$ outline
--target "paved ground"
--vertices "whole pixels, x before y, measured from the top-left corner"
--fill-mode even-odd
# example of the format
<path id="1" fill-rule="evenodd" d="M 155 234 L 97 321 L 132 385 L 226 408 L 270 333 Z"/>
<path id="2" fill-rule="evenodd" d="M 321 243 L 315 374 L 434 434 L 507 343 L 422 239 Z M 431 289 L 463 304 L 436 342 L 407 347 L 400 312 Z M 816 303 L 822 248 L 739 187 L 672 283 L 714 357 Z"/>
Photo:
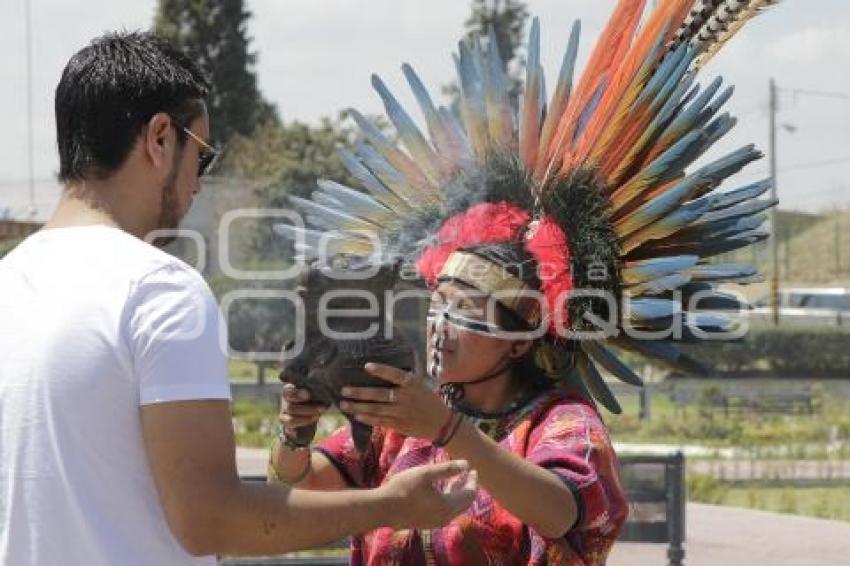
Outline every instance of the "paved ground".
<path id="1" fill-rule="evenodd" d="M 244 476 L 265 475 L 269 456 L 268 450 L 264 449 L 257 449 L 237 447 L 236 451 L 237 461 L 237 468 L 240 476 Z"/>
<path id="2" fill-rule="evenodd" d="M 694 566 L 826 566 L 850 565 L 850 523 L 784 515 L 758 511 L 698 504 L 687 504 L 687 535 L 685 565 Z M 666 562 L 666 545 L 619 543 L 615 548 L 609 561 L 609 566 L 663 566 Z M 237 448 L 238 467 L 241 475 L 264 475 L 268 454 L 266 450 Z"/>
<path id="3" fill-rule="evenodd" d="M 687 504 L 687 535 L 685 565 L 693 566 L 833 566 L 850 564 L 850 523 L 831 521 L 734 508 L 697 504 Z M 666 546 L 620 543 L 615 548 L 609 561 L 609 566 L 663 566 L 666 562 Z"/>

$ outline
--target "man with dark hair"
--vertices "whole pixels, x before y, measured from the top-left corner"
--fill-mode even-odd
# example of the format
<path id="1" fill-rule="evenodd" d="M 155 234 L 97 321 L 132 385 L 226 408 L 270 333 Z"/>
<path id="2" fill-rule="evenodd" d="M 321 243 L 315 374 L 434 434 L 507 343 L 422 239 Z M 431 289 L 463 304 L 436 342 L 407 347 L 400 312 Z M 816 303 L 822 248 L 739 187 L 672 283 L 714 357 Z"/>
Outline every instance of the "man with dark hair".
<path id="1" fill-rule="evenodd" d="M 200 189 L 199 179 L 217 152 L 208 144 L 209 124 L 204 102 L 210 86 L 193 61 L 149 33 L 120 33 L 101 36 L 70 59 L 56 91 L 56 116 L 61 179 L 66 186 L 60 204 L 47 225 L 0 261 L 0 541 L 0 564 L 214 564 L 213 554 L 274 554 L 318 545 L 382 526 L 426 528 L 442 524 L 470 504 L 474 491 L 474 475 L 453 490 L 434 490 L 433 482 L 465 471 L 463 461 L 417 468 L 400 474 L 378 489 L 329 493 L 301 491 L 278 485 L 241 483 L 237 475 L 220 312 L 208 287 L 195 270 L 143 241 L 151 232 L 176 228 Z"/>

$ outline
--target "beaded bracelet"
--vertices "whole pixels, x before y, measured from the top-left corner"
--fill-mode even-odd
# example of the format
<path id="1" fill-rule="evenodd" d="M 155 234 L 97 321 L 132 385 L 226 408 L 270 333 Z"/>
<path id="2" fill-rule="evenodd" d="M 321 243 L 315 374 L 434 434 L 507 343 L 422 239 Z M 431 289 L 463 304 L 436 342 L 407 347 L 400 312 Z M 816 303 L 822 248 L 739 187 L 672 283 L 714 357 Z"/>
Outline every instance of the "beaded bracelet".
<path id="1" fill-rule="evenodd" d="M 312 468 L 311 464 L 312 454 L 309 453 L 306 461 L 306 465 L 303 471 L 298 474 L 295 478 L 289 480 L 285 480 L 280 477 L 274 464 L 274 452 L 273 447 L 270 451 L 269 460 L 267 468 L 267 478 L 270 483 L 276 483 L 285 485 L 291 487 L 300 482 L 308 476 Z"/>

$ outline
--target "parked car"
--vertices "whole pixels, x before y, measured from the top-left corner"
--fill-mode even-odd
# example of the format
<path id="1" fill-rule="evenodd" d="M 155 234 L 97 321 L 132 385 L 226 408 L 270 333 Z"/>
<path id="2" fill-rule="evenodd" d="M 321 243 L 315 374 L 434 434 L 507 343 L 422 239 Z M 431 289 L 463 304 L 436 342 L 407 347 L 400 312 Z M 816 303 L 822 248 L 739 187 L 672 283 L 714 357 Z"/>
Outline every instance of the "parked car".
<path id="1" fill-rule="evenodd" d="M 827 288 L 795 288 L 782 288 L 779 293 L 779 315 L 782 323 L 796 323 L 820 325 L 850 325 L 850 288 L 835 287 Z M 761 298 L 753 303 L 754 309 L 749 313 L 752 318 L 759 320 L 764 319 L 768 320 L 772 318 L 770 295 Z"/>

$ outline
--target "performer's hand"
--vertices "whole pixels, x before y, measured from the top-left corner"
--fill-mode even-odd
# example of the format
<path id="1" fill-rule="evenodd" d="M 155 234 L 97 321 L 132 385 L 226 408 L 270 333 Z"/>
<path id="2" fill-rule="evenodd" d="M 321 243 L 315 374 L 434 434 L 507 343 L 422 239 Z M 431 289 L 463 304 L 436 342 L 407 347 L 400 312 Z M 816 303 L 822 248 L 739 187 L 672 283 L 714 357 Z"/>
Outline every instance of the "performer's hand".
<path id="1" fill-rule="evenodd" d="M 427 529 L 446 525 L 449 521 L 469 507 L 474 499 L 477 488 L 477 473 L 469 470 L 467 461 L 455 460 L 438 464 L 424 465 L 409 469 L 394 475 L 378 488 L 391 502 L 392 508 L 398 509 L 389 526 L 397 530 L 411 528 Z"/>
<path id="2" fill-rule="evenodd" d="M 410 373 L 394 367 L 375 363 L 370 363 L 365 366 L 367 372 L 394 385 L 394 388 L 368 387 L 347 387 L 342 389 L 342 396 L 346 399 L 339 405 L 342 410 L 354 415 L 357 420 L 366 424 L 393 429 L 407 436 L 434 440 L 449 416 L 449 410 L 437 394 L 426 383 L 423 376 Z"/>
<path id="3" fill-rule="evenodd" d="M 295 429 L 315 423 L 328 408 L 327 405 L 310 402 L 310 395 L 308 389 L 298 388 L 292 384 L 286 383 L 283 388 L 281 399 L 279 417 L 280 422 L 287 434 L 294 434 Z"/>

